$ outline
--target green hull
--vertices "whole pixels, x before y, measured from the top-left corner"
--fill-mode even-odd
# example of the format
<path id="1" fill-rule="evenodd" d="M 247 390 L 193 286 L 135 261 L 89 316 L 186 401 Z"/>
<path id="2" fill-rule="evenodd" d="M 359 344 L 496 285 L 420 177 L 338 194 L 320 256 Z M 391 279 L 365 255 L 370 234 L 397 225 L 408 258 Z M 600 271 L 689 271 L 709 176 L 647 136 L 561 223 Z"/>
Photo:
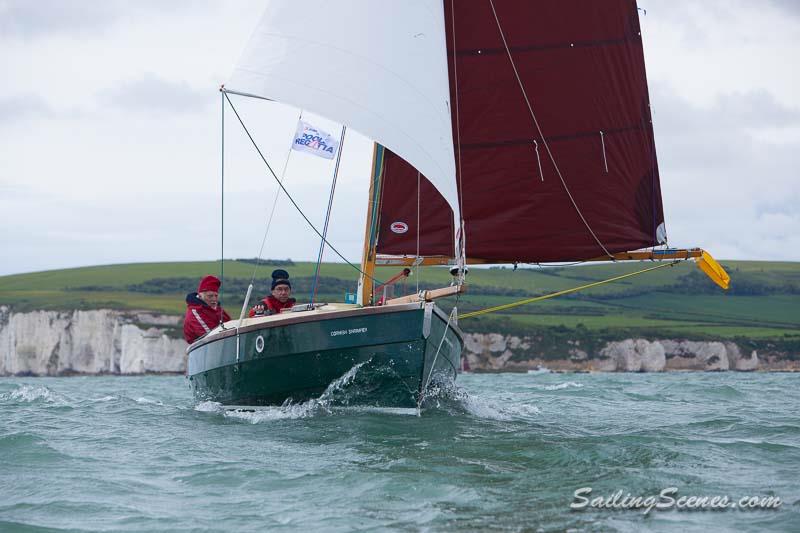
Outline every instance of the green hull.
<path id="1" fill-rule="evenodd" d="M 304 312 L 247 321 L 237 332 L 234 322 L 226 323 L 227 329 L 216 329 L 189 348 L 188 377 L 196 399 L 214 401 L 229 405 L 280 405 L 287 401 L 301 402 L 341 388 L 344 403 L 400 407 L 415 406 L 424 388 L 432 382 L 455 379 L 463 347 L 462 335 L 455 324 L 447 325 L 447 316 L 432 303 L 368 308 Z"/>

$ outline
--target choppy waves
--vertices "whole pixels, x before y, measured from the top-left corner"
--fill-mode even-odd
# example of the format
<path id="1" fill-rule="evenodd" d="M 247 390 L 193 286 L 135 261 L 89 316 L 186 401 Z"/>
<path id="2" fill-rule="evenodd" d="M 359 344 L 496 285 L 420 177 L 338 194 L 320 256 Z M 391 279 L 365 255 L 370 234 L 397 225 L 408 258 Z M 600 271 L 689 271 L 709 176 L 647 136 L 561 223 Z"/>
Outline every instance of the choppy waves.
<path id="1" fill-rule="evenodd" d="M 456 385 L 444 383 L 431 389 L 418 410 L 359 405 L 374 370 L 359 366 L 340 378 L 317 400 L 256 409 L 234 409 L 217 403 L 193 401 L 187 382 L 181 377 L 0 379 L 0 492 L 0 530 L 26 526 L 57 529 L 148 530 L 380 529 L 475 530 L 565 529 L 619 531 L 688 529 L 787 530 L 800 521 L 800 413 L 800 376 L 784 374 L 635 374 L 591 375 L 541 372 L 533 374 L 462 375 Z M 569 511 L 573 490 L 588 486 L 601 495 L 619 490 L 647 495 L 673 485 L 683 494 L 778 495 L 787 503 L 778 511 L 658 512 L 645 517 L 634 511 Z"/>
<path id="2" fill-rule="evenodd" d="M 361 363 L 330 384 L 320 397 L 300 403 L 287 402 L 281 406 L 227 406 L 211 401 L 200 401 L 194 407 L 195 411 L 223 416 L 228 419 L 255 424 L 287 419 L 298 419 L 323 416 L 348 416 L 361 413 L 377 413 L 389 415 L 415 416 L 419 417 L 439 412 L 452 415 L 469 415 L 488 420 L 507 421 L 530 418 L 539 414 L 540 409 L 534 404 L 490 400 L 471 394 L 464 388 L 450 381 L 432 385 L 417 408 L 402 408 L 377 405 L 363 405 L 357 401 L 367 396 L 368 390 L 363 390 L 366 379 L 358 373 L 364 371 L 365 363 Z M 536 386 L 541 389 L 549 391 L 583 387 L 577 383 L 569 381 L 560 384 Z M 413 396 L 412 391 L 402 391 L 409 396 Z M 374 374 L 366 378 L 372 379 Z M 368 371 L 375 372 L 375 368 Z"/>
<path id="3" fill-rule="evenodd" d="M 39 401 L 53 403 L 62 402 L 63 400 L 46 387 L 24 384 L 11 391 L 0 395 L 0 401 L 29 403 Z"/>

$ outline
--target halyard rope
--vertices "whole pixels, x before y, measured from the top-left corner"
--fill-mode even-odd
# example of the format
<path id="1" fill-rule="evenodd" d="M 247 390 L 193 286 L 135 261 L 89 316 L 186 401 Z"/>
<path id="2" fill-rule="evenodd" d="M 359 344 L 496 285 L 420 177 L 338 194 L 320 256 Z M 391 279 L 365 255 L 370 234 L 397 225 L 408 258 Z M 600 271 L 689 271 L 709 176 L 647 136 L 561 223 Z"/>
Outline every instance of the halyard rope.
<path id="1" fill-rule="evenodd" d="M 662 268 L 671 267 L 686 260 L 677 260 L 667 263 L 659 264 L 659 265 L 631 273 L 626 274 L 600 281 L 540 296 L 509 303 L 463 314 L 459 316 L 460 320 L 509 309 L 524 305 L 557 297 L 573 293 L 590 288 L 617 281 L 642 274 Z"/>

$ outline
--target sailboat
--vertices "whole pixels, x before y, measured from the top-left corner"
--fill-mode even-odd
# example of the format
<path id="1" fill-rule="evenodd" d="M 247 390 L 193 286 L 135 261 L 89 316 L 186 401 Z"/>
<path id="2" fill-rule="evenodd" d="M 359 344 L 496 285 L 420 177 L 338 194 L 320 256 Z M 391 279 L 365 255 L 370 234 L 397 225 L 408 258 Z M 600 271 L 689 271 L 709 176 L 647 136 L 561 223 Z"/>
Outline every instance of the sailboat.
<path id="1" fill-rule="evenodd" d="M 278 0 L 270 2 L 221 96 L 233 107 L 231 96 L 276 101 L 321 115 L 374 140 L 364 243 L 356 302 L 313 305 L 267 317 L 240 318 L 220 325 L 189 347 L 188 377 L 196 397 L 233 405 L 263 405 L 305 400 L 322 394 L 334 381 L 365 365 L 388 369 L 397 388 L 376 382 L 372 401 L 378 405 L 417 406 L 434 382 L 455 380 L 464 344 L 456 304 L 448 314 L 435 303 L 439 297 L 458 297 L 464 290 L 467 264 L 532 264 L 557 262 L 694 260 L 720 285 L 726 287 L 729 277 L 705 250 L 669 248 L 667 239 L 638 12 L 635 0 L 578 1 L 574 0 L 416 0 L 390 3 L 360 0 L 294 2 Z M 423 265 L 449 265 L 454 279 L 450 286 L 396 298 L 382 297 L 376 278 L 377 267 L 405 268 Z"/>

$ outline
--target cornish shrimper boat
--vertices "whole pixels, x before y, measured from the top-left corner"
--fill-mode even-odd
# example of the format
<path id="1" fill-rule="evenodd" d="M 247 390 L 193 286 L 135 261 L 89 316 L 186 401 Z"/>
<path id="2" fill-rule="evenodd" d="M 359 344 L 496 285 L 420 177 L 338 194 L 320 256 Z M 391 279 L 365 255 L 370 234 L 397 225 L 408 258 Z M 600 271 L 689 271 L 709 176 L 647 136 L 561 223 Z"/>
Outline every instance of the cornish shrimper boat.
<path id="1" fill-rule="evenodd" d="M 459 330 L 432 301 L 405 304 L 359 307 L 355 305 L 329 304 L 314 310 L 244 320 L 242 325 L 225 331 L 216 331 L 192 345 L 188 371 L 192 385 L 201 398 L 209 398 L 224 404 L 245 405 L 281 404 L 287 400 L 302 401 L 317 397 L 334 381 L 364 364 L 379 370 L 376 383 L 380 390 L 362 390 L 363 401 L 374 405 L 396 407 L 414 407 L 426 382 L 434 377 L 454 380 L 464 342 Z"/>
<path id="2" fill-rule="evenodd" d="M 668 249 L 636 0 L 581 1 L 577 0 L 416 0 L 389 3 L 370 0 L 306 1 L 277 0 L 270 2 L 230 80 L 222 90 L 223 118 L 227 103 L 254 143 L 231 97 L 276 101 L 326 117 L 350 129 L 375 140 L 356 304 L 313 304 L 269 317 L 243 318 L 249 292 L 240 319 L 223 323 L 189 347 L 188 377 L 196 397 L 234 405 L 266 405 L 315 398 L 340 377 L 371 367 L 381 370 L 367 376 L 365 401 L 375 405 L 418 406 L 434 380 L 454 380 L 464 346 L 456 305 L 449 314 L 437 307 L 436 298 L 463 293 L 466 264 L 519 264 L 552 262 L 693 260 L 720 285 L 727 286 L 727 275 L 703 249 Z M 452 286 L 397 298 L 380 298 L 375 267 L 413 267 L 421 265 L 449 265 L 455 274 Z"/>

